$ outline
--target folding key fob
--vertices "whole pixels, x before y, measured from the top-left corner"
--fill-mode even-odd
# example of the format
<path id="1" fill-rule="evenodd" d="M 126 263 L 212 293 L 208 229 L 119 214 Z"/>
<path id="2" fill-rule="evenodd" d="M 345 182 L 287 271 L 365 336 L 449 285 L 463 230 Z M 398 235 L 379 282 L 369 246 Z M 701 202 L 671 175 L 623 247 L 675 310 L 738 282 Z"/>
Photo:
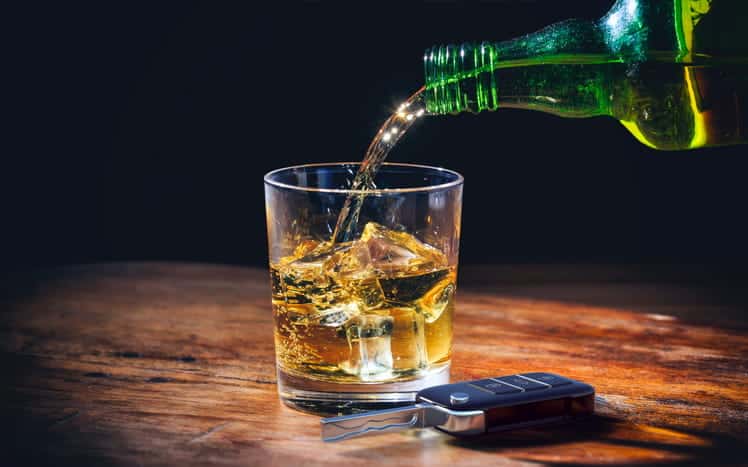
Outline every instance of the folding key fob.
<path id="1" fill-rule="evenodd" d="M 431 427 L 453 435 L 464 436 L 521 428 L 571 419 L 594 413 L 594 388 L 590 385 L 551 373 L 533 372 L 430 387 L 417 393 L 415 404 L 404 407 L 322 419 L 322 436 L 325 441 L 336 441 L 375 432 Z"/>
<path id="2" fill-rule="evenodd" d="M 493 432 L 543 424 L 590 414 L 594 412 L 594 389 L 591 385 L 550 373 L 523 373 L 523 374 L 499 377 L 432 387 L 420 391 L 416 397 L 418 402 L 425 402 L 454 411 L 465 412 L 483 412 L 483 427 L 477 432 Z M 438 429 L 452 434 L 475 434 L 472 429 L 469 433 L 465 433 L 465 421 L 456 424 L 434 425 Z M 480 428 L 481 423 L 475 423 L 475 428 Z M 479 419 L 481 415 L 474 415 Z"/>

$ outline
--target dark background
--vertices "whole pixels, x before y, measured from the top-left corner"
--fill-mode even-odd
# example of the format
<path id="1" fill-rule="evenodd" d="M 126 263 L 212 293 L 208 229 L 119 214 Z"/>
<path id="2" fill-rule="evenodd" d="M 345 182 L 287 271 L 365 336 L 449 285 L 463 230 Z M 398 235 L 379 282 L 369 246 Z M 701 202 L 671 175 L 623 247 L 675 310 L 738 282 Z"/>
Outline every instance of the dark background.
<path id="1" fill-rule="evenodd" d="M 2 267 L 8 269 L 47 265 L 118 260 L 181 260 L 260 265 L 267 262 L 262 176 L 271 169 L 298 163 L 360 160 L 371 137 L 391 110 L 422 83 L 422 50 L 436 43 L 507 39 L 569 17 L 600 17 L 614 1 L 564 0 L 341 2 L 323 0 L 314 2 L 63 2 L 27 3 L 6 14 L 9 36 L 4 68 L 10 120 L 4 137 Z M 462 263 L 518 262 L 739 263 L 748 259 L 745 222 L 748 159 L 745 146 L 676 153 L 655 152 L 639 144 L 619 123 L 611 119 L 567 120 L 536 112 L 509 110 L 488 114 L 429 118 L 419 123 L 391 155 L 389 160 L 433 164 L 455 169 L 465 175 Z"/>

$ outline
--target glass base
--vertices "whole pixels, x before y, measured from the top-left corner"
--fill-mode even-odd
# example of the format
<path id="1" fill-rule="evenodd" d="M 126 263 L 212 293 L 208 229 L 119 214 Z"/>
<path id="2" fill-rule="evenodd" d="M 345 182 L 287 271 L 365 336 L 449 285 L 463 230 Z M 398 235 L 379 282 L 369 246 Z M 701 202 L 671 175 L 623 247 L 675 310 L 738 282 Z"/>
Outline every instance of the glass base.
<path id="1" fill-rule="evenodd" d="M 281 400 L 289 407 L 312 414 L 332 416 L 398 407 L 412 404 L 418 391 L 424 388 L 449 383 L 450 363 L 441 366 L 431 369 L 429 373 L 418 379 L 385 383 L 336 383 L 309 379 L 289 374 L 278 368 L 278 389 Z"/>

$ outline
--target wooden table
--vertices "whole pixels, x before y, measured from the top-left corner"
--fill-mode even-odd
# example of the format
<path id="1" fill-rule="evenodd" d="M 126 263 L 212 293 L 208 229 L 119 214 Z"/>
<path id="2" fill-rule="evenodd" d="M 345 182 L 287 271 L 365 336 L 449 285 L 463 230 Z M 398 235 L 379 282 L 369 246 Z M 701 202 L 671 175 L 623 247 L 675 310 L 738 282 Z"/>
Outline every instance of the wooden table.
<path id="1" fill-rule="evenodd" d="M 668 277 L 640 268 L 632 276 L 617 268 L 464 268 L 460 276 L 452 380 L 472 379 L 523 371 L 551 370 L 594 384 L 601 399 L 598 416 L 572 426 L 499 434 L 466 442 L 431 430 L 389 434 L 326 445 L 320 441 L 318 418 L 285 407 L 277 400 L 267 271 L 257 269 L 189 264 L 143 263 L 81 266 L 14 275 L 3 280 L 0 349 L 4 444 L 2 465 L 377 465 L 422 465 L 627 464 L 715 465 L 744 463 L 748 437 L 748 325 L 743 281 L 714 280 L 703 270 L 695 280 L 675 274 Z"/>

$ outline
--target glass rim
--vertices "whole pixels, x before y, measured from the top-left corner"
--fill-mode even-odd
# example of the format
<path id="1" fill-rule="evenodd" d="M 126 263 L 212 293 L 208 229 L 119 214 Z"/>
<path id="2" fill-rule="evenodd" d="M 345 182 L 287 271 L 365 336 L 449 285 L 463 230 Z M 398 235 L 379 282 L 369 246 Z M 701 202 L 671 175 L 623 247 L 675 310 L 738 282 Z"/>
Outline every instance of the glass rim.
<path id="1" fill-rule="evenodd" d="M 265 174 L 263 178 L 264 183 L 275 187 L 305 192 L 349 194 L 374 195 L 438 191 L 458 186 L 464 184 L 464 177 L 456 171 L 440 167 L 419 164 L 386 162 L 381 166 L 386 167 L 402 167 L 414 169 L 426 169 L 451 175 L 456 179 L 445 183 L 433 185 L 427 185 L 420 187 L 396 188 L 379 188 L 373 189 L 357 190 L 337 188 L 328 188 L 306 187 L 284 183 L 271 179 L 272 176 L 284 171 L 314 167 L 338 167 L 348 165 L 353 165 L 360 166 L 362 162 L 329 162 L 327 163 L 318 163 L 302 164 L 275 169 Z"/>

